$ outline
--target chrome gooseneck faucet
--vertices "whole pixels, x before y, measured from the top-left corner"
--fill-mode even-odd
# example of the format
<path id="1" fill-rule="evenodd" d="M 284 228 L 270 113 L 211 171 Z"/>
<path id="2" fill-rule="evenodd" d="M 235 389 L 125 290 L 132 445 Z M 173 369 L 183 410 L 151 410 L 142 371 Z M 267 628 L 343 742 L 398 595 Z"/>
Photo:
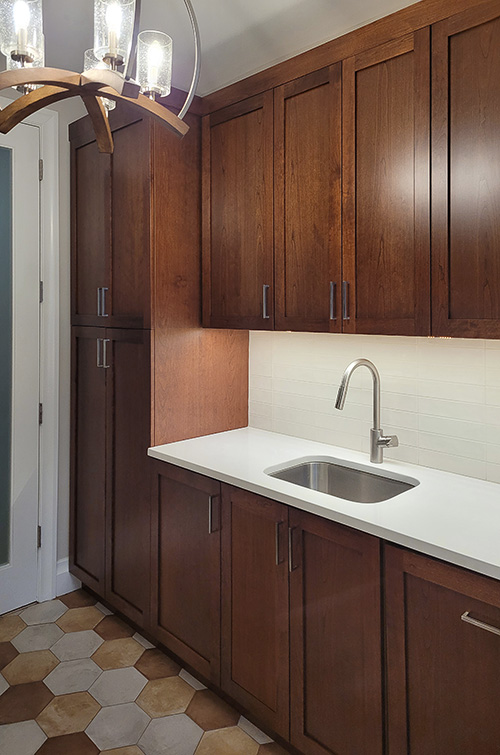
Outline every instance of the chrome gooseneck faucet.
<path id="1" fill-rule="evenodd" d="M 383 463 L 383 449 L 389 447 L 395 447 L 399 445 L 398 437 L 396 435 L 388 436 L 384 436 L 380 424 L 380 376 L 378 370 L 372 362 L 363 358 L 355 360 L 349 364 L 344 373 L 338 390 L 335 407 L 340 410 L 344 409 L 345 400 L 350 379 L 353 373 L 358 367 L 365 366 L 370 370 L 373 378 L 373 426 L 370 432 L 370 461 L 373 463 Z"/>

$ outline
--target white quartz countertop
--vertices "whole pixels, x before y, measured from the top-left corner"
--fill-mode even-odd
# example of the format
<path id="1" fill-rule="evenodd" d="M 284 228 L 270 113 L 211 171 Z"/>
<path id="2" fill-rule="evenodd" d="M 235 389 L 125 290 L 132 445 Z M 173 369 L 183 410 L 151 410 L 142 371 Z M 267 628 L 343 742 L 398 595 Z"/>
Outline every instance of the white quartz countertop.
<path id="1" fill-rule="evenodd" d="M 371 465 L 367 454 L 311 441 L 252 428 L 235 430 L 149 448 L 150 456 L 326 518 L 489 576 L 500 579 L 500 485 L 467 477 L 391 460 Z M 341 460 L 370 467 L 376 472 L 387 472 L 417 479 L 421 484 L 389 500 L 371 504 L 355 503 L 268 476 L 264 471 L 307 457 L 319 457 Z"/>

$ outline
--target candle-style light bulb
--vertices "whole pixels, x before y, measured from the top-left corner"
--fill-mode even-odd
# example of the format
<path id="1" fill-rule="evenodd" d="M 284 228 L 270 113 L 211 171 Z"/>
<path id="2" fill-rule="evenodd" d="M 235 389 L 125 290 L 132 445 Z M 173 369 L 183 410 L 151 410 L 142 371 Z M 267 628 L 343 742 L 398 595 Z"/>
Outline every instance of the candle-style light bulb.
<path id="1" fill-rule="evenodd" d="M 106 14 L 106 23 L 108 27 L 109 41 L 109 53 L 110 57 L 116 57 L 118 49 L 118 41 L 120 32 L 122 17 L 122 11 L 120 5 L 117 3 L 112 3 L 107 7 Z"/>
<path id="2" fill-rule="evenodd" d="M 27 55 L 27 44 L 28 28 L 30 20 L 30 12 L 28 4 L 23 0 L 17 0 L 13 8 L 15 32 L 17 37 L 17 53 L 20 55 Z"/>
<path id="3" fill-rule="evenodd" d="M 150 46 L 148 52 L 148 81 L 151 89 L 157 85 L 159 68 L 163 60 L 163 51 L 161 46 L 158 41 L 154 41 Z"/>

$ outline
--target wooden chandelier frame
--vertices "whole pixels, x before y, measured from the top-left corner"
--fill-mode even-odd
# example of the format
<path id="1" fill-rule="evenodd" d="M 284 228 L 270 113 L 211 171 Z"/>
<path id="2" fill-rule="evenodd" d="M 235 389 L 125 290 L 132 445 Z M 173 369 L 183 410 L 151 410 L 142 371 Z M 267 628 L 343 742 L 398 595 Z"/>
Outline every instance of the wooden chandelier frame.
<path id="1" fill-rule="evenodd" d="M 6 134 L 23 120 L 44 107 L 74 96 L 81 96 L 92 122 L 99 151 L 105 153 L 113 153 L 113 140 L 106 111 L 102 102 L 102 97 L 118 102 L 123 101 L 141 109 L 160 122 L 179 137 L 183 137 L 190 129 L 182 120 L 193 99 L 200 72 L 200 41 L 198 25 L 190 0 L 183 0 L 191 22 L 195 44 L 195 62 L 192 82 L 184 104 L 178 116 L 162 105 L 140 93 L 140 85 L 131 78 L 131 72 L 133 67 L 139 26 L 141 0 L 136 0 L 134 27 L 131 49 L 127 69 L 124 75 L 109 69 L 93 69 L 80 74 L 70 71 L 47 67 L 35 68 L 22 67 L 0 73 L 0 91 L 10 87 L 16 88 L 31 85 L 39 87 L 26 93 L 0 111 L 0 133 Z"/>

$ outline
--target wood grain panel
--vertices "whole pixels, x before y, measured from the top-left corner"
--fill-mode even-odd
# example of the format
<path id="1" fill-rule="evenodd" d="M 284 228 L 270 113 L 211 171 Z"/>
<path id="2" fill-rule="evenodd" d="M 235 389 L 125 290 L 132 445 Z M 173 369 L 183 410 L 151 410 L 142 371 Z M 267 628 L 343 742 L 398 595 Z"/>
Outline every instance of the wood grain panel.
<path id="1" fill-rule="evenodd" d="M 222 565 L 223 595 L 222 604 L 222 654 L 221 682 L 223 690 L 280 735 L 288 738 L 288 578 L 285 547 L 287 508 L 281 504 L 223 484 Z M 276 530 L 278 526 L 280 542 L 279 564 L 276 563 Z"/>
<path id="2" fill-rule="evenodd" d="M 338 297 L 334 296 L 333 310 L 330 314 L 330 282 L 340 291 L 341 265 L 341 66 L 337 65 L 288 84 L 275 91 L 275 294 L 276 303 L 275 324 L 277 329 L 323 331 L 340 331 L 341 321 L 336 306 Z"/>
<path id="3" fill-rule="evenodd" d="M 104 329 L 73 327 L 72 338 L 71 459 L 70 566 L 72 573 L 100 595 L 104 597 L 105 539 L 105 475 L 106 453 L 105 432 L 106 414 L 105 410 L 106 378 L 105 370 L 97 367 L 97 339 L 104 337 Z"/>
<path id="4" fill-rule="evenodd" d="M 209 255 L 209 279 L 204 281 L 204 290 L 208 300 L 204 325 L 214 327 L 230 327 L 260 329 L 271 329 L 273 323 L 273 94 L 269 92 L 246 103 L 244 109 L 240 107 L 217 114 L 217 118 L 210 124 L 209 141 L 205 146 L 210 152 L 210 164 L 204 167 L 210 171 L 209 197 L 205 198 L 204 209 L 210 213 L 210 238 L 204 238 L 204 253 Z M 263 319 L 263 285 L 268 285 L 267 300 L 269 319 Z"/>
<path id="5" fill-rule="evenodd" d="M 500 152 L 498 137 L 500 129 L 500 93 L 497 85 L 500 68 L 500 8 L 491 11 L 464 14 L 437 25 L 433 37 L 433 281 L 433 332 L 437 335 L 458 335 L 468 337 L 500 337 Z"/>
<path id="6" fill-rule="evenodd" d="M 291 742 L 306 755 L 374 755 L 382 753 L 382 673 L 380 619 L 380 560 L 378 539 L 346 528 L 301 511 L 290 509 L 290 526 L 295 532 L 293 562 L 295 567 L 290 576 L 291 688 Z"/>
<path id="7" fill-rule="evenodd" d="M 430 327 L 429 295 L 430 287 L 429 184 L 428 176 L 429 130 L 429 31 L 421 30 L 413 36 L 351 59 L 344 63 L 344 154 L 343 277 L 350 287 L 348 319 L 343 322 L 343 331 L 403 335 L 428 335 Z"/>
<path id="8" fill-rule="evenodd" d="M 140 626 L 144 626 L 145 616 L 149 603 L 150 537 L 150 482 L 147 450 L 151 443 L 150 415 L 151 409 L 150 376 L 150 331 L 106 329 L 106 337 L 110 339 L 107 350 L 109 367 L 107 371 L 107 443 L 106 466 L 107 483 L 106 502 L 107 526 L 107 598 L 120 610 Z"/>
<path id="9" fill-rule="evenodd" d="M 103 318 L 97 316 L 97 288 L 109 286 L 110 276 L 110 227 L 109 220 L 111 209 L 111 161 L 110 156 L 98 152 L 96 144 L 94 142 L 78 148 L 72 147 L 72 301 L 71 312 L 73 325 L 105 325 Z"/>
<path id="10" fill-rule="evenodd" d="M 153 475 L 152 520 L 153 543 L 152 596 L 152 630 L 163 644 L 207 679 L 216 684 L 220 684 L 220 593 L 221 587 L 220 562 L 220 483 L 197 474 L 160 462 L 150 460 Z"/>
<path id="11" fill-rule="evenodd" d="M 498 636 L 460 620 L 466 610 L 474 618 L 500 629 L 500 593 L 497 581 L 400 549 L 386 547 L 386 572 L 389 752 L 406 752 L 410 755 L 433 755 L 437 753 L 480 752 L 486 755 L 499 755 L 500 727 L 497 713 L 500 684 L 498 672 L 500 661 L 500 644 Z"/>

